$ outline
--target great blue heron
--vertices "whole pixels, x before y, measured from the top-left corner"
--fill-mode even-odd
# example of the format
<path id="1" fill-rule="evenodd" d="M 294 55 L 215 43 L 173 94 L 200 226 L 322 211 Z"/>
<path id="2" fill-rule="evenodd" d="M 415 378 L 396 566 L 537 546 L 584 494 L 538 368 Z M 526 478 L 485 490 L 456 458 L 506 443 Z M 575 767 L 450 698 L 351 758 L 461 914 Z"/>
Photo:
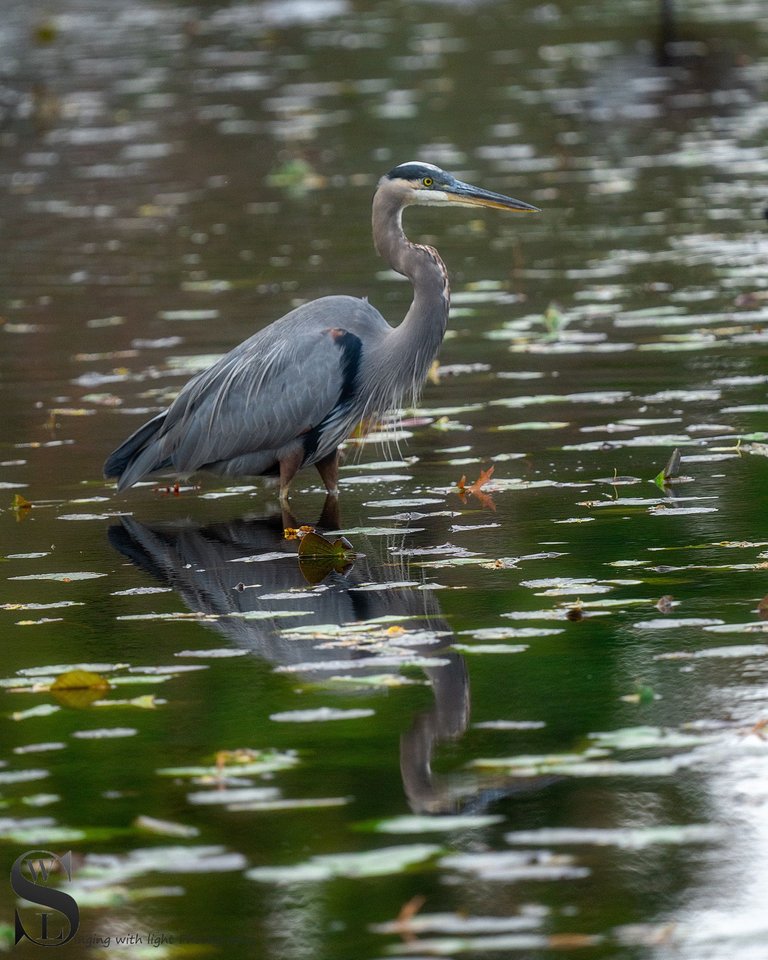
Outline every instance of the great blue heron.
<path id="1" fill-rule="evenodd" d="M 398 165 L 380 180 L 373 199 L 372 226 L 376 251 L 394 270 L 411 280 L 414 299 L 403 321 L 394 329 L 367 300 L 346 296 L 328 296 L 303 304 L 249 338 L 185 385 L 168 409 L 143 425 L 108 457 L 104 469 L 105 477 L 118 479 L 118 491 L 129 487 L 145 476 L 164 473 L 183 478 L 202 470 L 225 476 L 279 475 L 280 499 L 285 503 L 291 481 L 300 468 L 314 463 L 330 495 L 338 494 L 338 448 L 358 423 L 399 407 L 406 396 L 416 397 L 442 342 L 448 319 L 449 287 L 446 269 L 436 249 L 409 241 L 402 229 L 402 212 L 406 206 L 459 204 L 537 213 L 538 207 L 464 183 L 432 164 L 413 161 Z"/>

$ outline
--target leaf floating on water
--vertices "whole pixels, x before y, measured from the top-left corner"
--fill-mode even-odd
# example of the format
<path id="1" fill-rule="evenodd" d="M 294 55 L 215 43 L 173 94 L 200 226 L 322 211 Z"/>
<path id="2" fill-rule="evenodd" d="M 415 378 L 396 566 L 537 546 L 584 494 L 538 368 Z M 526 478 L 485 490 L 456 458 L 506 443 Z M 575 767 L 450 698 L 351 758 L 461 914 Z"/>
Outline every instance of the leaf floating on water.
<path id="1" fill-rule="evenodd" d="M 536 596 L 561 596 L 605 593 L 610 591 L 613 587 L 605 583 L 601 583 L 592 578 L 575 578 L 555 577 L 521 581 L 521 586 L 537 590 Z"/>
<path id="2" fill-rule="evenodd" d="M 36 743 L 15 747 L 13 750 L 14 754 L 23 755 L 30 753 L 45 752 L 58 750 L 66 748 L 66 744 L 59 742 L 45 742 L 41 743 Z"/>
<path id="3" fill-rule="evenodd" d="M 670 613 L 676 603 L 670 595 L 662 595 L 655 605 L 659 612 L 666 614 Z"/>
<path id="4" fill-rule="evenodd" d="M 9 580 L 20 581 L 52 580 L 67 583 L 75 581 L 106 577 L 107 573 L 101 573 L 85 571 L 43 574 L 35 574 L 10 577 Z"/>
<path id="5" fill-rule="evenodd" d="M 345 537 L 340 537 L 332 542 L 327 538 L 310 529 L 301 539 L 298 552 L 299 556 L 305 559 L 323 559 L 332 558 L 336 560 L 346 560 L 353 551 L 352 543 Z"/>
<path id="6" fill-rule="evenodd" d="M 6 785 L 27 782 L 45 778 L 50 775 L 49 771 L 41 769 L 27 769 L 23 770 L 9 770 L 0 772 L 0 785 Z"/>
<path id="7" fill-rule="evenodd" d="M 676 447 L 673 451 L 665 467 L 654 477 L 654 482 L 662 489 L 671 482 L 679 477 L 679 471 L 681 459 L 680 449 Z"/>
<path id="8" fill-rule="evenodd" d="M 301 572 L 309 584 L 315 585 L 321 582 L 332 572 L 342 574 L 348 571 L 357 557 L 350 541 L 344 536 L 339 537 L 333 542 L 315 531 L 309 531 L 303 535 L 299 543 L 298 554 Z"/>
<path id="9" fill-rule="evenodd" d="M 752 442 L 744 445 L 740 448 L 745 450 L 750 454 L 768 457 L 768 444 L 756 442 Z"/>
<path id="10" fill-rule="evenodd" d="M 21 521 L 26 519 L 33 504 L 19 493 L 15 494 L 13 499 L 12 508 L 15 512 L 17 521 Z"/>
<path id="11" fill-rule="evenodd" d="M 283 535 L 285 540 L 297 540 L 301 539 L 307 535 L 315 532 L 315 528 L 309 525 L 303 525 L 297 528 L 289 527 L 284 528 Z"/>
<path id="12" fill-rule="evenodd" d="M 44 717 L 59 711 L 62 707 L 52 704 L 41 704 L 23 711 L 18 711 L 11 714 L 11 719 L 16 721 L 23 720 L 35 717 Z"/>
<path id="13" fill-rule="evenodd" d="M 644 705 L 651 703 L 660 698 L 648 684 L 638 684 L 634 693 L 624 695 L 619 698 L 622 702 Z"/>
<path id="14" fill-rule="evenodd" d="M 295 664 L 284 664 L 274 668 L 274 673 L 305 673 L 339 671 L 349 671 L 373 669 L 379 669 L 390 666 L 419 668 L 420 669 L 447 666 L 450 661 L 445 658 L 404 654 L 398 655 L 377 654 L 372 656 L 361 656 L 355 659 L 345 660 L 320 660 L 300 662 Z"/>
<path id="15" fill-rule="evenodd" d="M 366 708 L 354 709 L 344 709 L 321 707 L 322 708 L 288 711 L 271 714 L 269 719 L 276 722 L 288 722 L 309 723 L 366 718 L 375 715 L 375 710 Z"/>
<path id="16" fill-rule="evenodd" d="M 461 832 L 467 830 L 484 828 L 504 821 L 504 817 L 500 815 L 484 814 L 466 815 L 404 815 L 382 820 L 366 821 L 356 826 L 358 830 L 392 834 L 417 834 L 439 832 Z"/>
<path id="17" fill-rule="evenodd" d="M 226 872 L 243 869 L 246 863 L 245 858 L 242 854 L 228 851 L 222 846 L 214 845 L 192 846 L 178 846 L 156 847 L 134 850 L 129 853 L 124 863 L 117 865 L 118 875 L 124 878 L 152 872 L 171 873 L 199 873 Z"/>
<path id="18" fill-rule="evenodd" d="M 152 694 L 147 694 L 128 699 L 121 699 L 99 700 L 94 701 L 92 705 L 99 708 L 108 707 L 132 707 L 142 709 L 154 709 L 159 705 L 166 703 L 168 701 L 156 699 Z"/>
<path id="19" fill-rule="evenodd" d="M 639 622 L 634 624 L 635 629 L 644 630 L 660 630 L 685 627 L 709 627 L 723 624 L 723 620 L 716 618 L 673 618 L 669 617 L 662 619 L 655 619 Z"/>
<path id="20" fill-rule="evenodd" d="M 453 643 L 452 648 L 458 652 L 465 654 L 511 654 L 524 652 L 528 649 L 528 645 L 498 644 L 469 644 Z"/>
<path id="21" fill-rule="evenodd" d="M 26 806 L 35 808 L 39 808 L 60 802 L 62 798 L 59 794 L 45 793 L 39 793 L 30 795 L 21 798 L 21 802 Z"/>
<path id="22" fill-rule="evenodd" d="M 467 915 L 463 913 L 448 913 L 416 914 L 417 909 L 424 903 L 424 897 L 415 897 L 402 908 L 395 920 L 373 925 L 371 929 L 376 933 L 389 934 L 420 934 L 433 932 L 449 935 L 492 934 L 539 929 L 544 921 L 545 913 L 532 910 L 528 914 L 505 916 L 489 916 Z M 415 901 L 417 905 L 415 910 L 412 905 Z"/>
<path id="23" fill-rule="evenodd" d="M 710 843 L 721 841 L 726 834 L 726 828 L 715 824 L 682 824 L 678 825 L 661 825 L 632 828 L 547 828 L 517 831 L 506 834 L 505 839 L 509 844 L 526 846 L 555 845 L 615 846 L 621 849 L 641 850 L 650 846 Z"/>
<path id="24" fill-rule="evenodd" d="M 464 874 L 472 874 L 480 881 L 518 882 L 532 880 L 555 881 L 588 877 L 591 870 L 585 867 L 576 865 L 570 856 L 541 850 L 529 851 L 506 850 L 501 852 L 455 853 L 443 858 L 440 862 L 441 867 Z"/>
<path id="25" fill-rule="evenodd" d="M 226 809 L 233 812 L 276 812 L 326 808 L 344 806 L 348 804 L 351 798 L 345 797 L 318 797 L 314 798 L 281 798 L 270 800 L 228 804 Z"/>
<path id="26" fill-rule="evenodd" d="M 619 751 L 633 751 L 651 749 L 667 750 L 685 748 L 707 743 L 713 738 L 709 735 L 667 727 L 641 725 L 590 734 L 590 737 L 599 748 L 606 748 Z"/>
<path id="27" fill-rule="evenodd" d="M 473 724 L 476 729 L 499 730 L 509 731 L 510 730 L 520 730 L 522 731 L 544 729 L 547 724 L 543 721 L 528 721 L 522 720 L 518 721 L 510 720 L 493 720 L 489 721 L 484 721 Z"/>
<path id="28" fill-rule="evenodd" d="M 74 731 L 71 735 L 76 738 L 81 739 L 95 740 L 100 739 L 114 739 L 133 736 L 138 734 L 138 730 L 134 728 L 117 728 L 98 728 L 78 731 Z"/>
<path id="29" fill-rule="evenodd" d="M 125 669 L 129 665 L 125 663 L 81 663 L 77 664 L 59 664 L 24 668 L 20 668 L 17 672 L 23 676 L 31 677 L 50 676 L 54 676 L 71 671 L 84 671 L 96 673 L 105 673 Z"/>
<path id="30" fill-rule="evenodd" d="M 216 806 L 228 806 L 234 803 L 259 803 L 279 799 L 280 791 L 274 787 L 230 787 L 222 786 L 221 780 L 214 783 L 213 788 L 187 794 L 187 801 L 193 805 Z"/>
<path id="31" fill-rule="evenodd" d="M 186 825 L 159 819 L 145 815 L 138 815 L 132 825 L 138 830 L 156 835 L 176 837 L 179 838 L 189 838 L 198 836 L 200 832 L 198 828 L 190 825 Z"/>
<path id="32" fill-rule="evenodd" d="M 496 428 L 498 432 L 518 431 L 529 430 L 534 431 L 563 429 L 569 426 L 571 422 L 565 421 L 527 421 L 527 422 L 508 424 L 503 424 Z"/>
<path id="33" fill-rule="evenodd" d="M 542 321 L 546 330 L 547 338 L 551 340 L 557 340 L 569 322 L 569 318 L 563 314 L 556 303 L 552 301 L 547 308 L 542 318 Z"/>
<path id="34" fill-rule="evenodd" d="M 486 470 L 481 470 L 477 479 L 470 484 L 467 485 L 466 476 L 462 475 L 456 487 L 456 491 L 463 502 L 466 502 L 467 495 L 472 495 L 485 507 L 491 510 L 495 511 L 495 505 L 492 499 L 482 488 L 489 483 L 492 478 L 495 468 L 493 464 Z"/>
<path id="35" fill-rule="evenodd" d="M 401 686 L 415 685 L 428 686 L 430 682 L 425 679 L 420 680 L 393 673 L 381 673 L 362 676 L 332 676 L 323 684 L 324 688 L 329 684 L 338 684 L 346 686 L 363 688 L 368 687 L 378 687 L 387 688 Z"/>
<path id="36" fill-rule="evenodd" d="M 16 625 L 23 626 L 40 625 L 59 622 L 63 622 L 63 618 L 49 618 L 46 617 L 35 620 L 22 620 L 16 621 Z"/>
<path id="37" fill-rule="evenodd" d="M 563 632 L 563 628 L 555 627 L 548 628 L 532 627 L 511 627 L 502 626 L 490 628 L 484 628 L 473 630 L 460 631 L 461 635 L 471 635 L 474 639 L 482 641 L 505 640 L 513 638 L 526 638 L 552 636 Z M 478 650 L 477 645 L 468 649 Z M 454 648 L 460 645 L 453 644 Z"/>
<path id="38" fill-rule="evenodd" d="M 99 674 L 83 670 L 72 670 L 58 676 L 51 686 L 51 691 L 84 690 L 97 690 L 101 692 L 110 689 L 109 681 Z"/>
<path id="39" fill-rule="evenodd" d="M 101 697 L 110 687 L 109 681 L 100 674 L 84 670 L 72 670 L 59 675 L 50 686 L 50 691 L 56 695 L 57 700 L 65 706 L 76 709 L 81 709 L 89 706 Z"/>
<path id="40" fill-rule="evenodd" d="M 230 658 L 248 655 L 250 651 L 237 648 L 228 648 L 220 648 L 178 651 L 173 655 L 180 657 L 222 659 Z"/>
<path id="41" fill-rule="evenodd" d="M 137 596 L 161 593 L 169 593 L 173 592 L 172 587 L 155 587 L 146 586 L 142 587 L 129 588 L 124 590 L 112 591 L 111 596 Z"/>
<path id="42" fill-rule="evenodd" d="M 219 750 L 213 764 L 182 767 L 162 768 L 156 771 L 159 775 L 200 779 L 209 779 L 219 781 L 234 773 L 241 777 L 266 774 L 292 768 L 300 762 L 294 751 L 259 750 L 248 748 L 241 748 L 232 750 Z"/>
<path id="43" fill-rule="evenodd" d="M 317 882 L 340 877 L 352 878 L 384 876 L 401 873 L 426 861 L 441 853 L 441 847 L 430 844 L 411 844 L 359 852 L 318 855 L 305 862 L 291 866 L 257 867 L 246 872 L 245 876 L 256 881 L 271 883 Z"/>
<path id="44" fill-rule="evenodd" d="M 652 515 L 657 516 L 684 516 L 698 514 L 706 514 L 718 512 L 718 508 L 714 507 L 679 507 L 666 503 L 662 503 L 648 508 L 648 512 Z"/>

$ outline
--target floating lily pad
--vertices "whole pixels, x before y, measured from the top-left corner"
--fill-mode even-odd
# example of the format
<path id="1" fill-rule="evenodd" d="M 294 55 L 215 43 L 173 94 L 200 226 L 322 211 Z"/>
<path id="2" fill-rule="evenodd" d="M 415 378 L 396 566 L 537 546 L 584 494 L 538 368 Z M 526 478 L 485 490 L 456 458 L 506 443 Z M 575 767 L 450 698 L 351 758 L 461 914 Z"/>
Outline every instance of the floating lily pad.
<path id="1" fill-rule="evenodd" d="M 76 571 L 72 572 L 20 575 L 7 578 L 16 581 L 34 581 L 38 580 L 43 581 L 48 580 L 68 583 L 78 581 L 100 578 L 107 576 L 107 574 L 103 573 L 87 571 Z"/>
<path id="2" fill-rule="evenodd" d="M 112 728 L 98 728 L 75 731 L 71 734 L 75 738 L 87 740 L 95 740 L 124 738 L 134 736 L 138 734 L 138 730 L 134 728 L 120 727 Z"/>
<path id="3" fill-rule="evenodd" d="M 342 853 L 316 856 L 305 862 L 291 866 L 271 866 L 257 867 L 245 872 L 246 877 L 260 882 L 281 884 L 325 881 L 336 877 L 357 878 L 382 876 L 401 873 L 433 858 L 441 852 L 441 847 L 428 844 L 413 844 L 352 853 Z"/>
<path id="4" fill-rule="evenodd" d="M 227 806 L 234 803 L 249 803 L 275 800 L 280 797 L 280 791 L 273 787 L 223 787 L 218 785 L 210 790 L 195 792 L 187 795 L 188 802 L 197 805 L 204 805 Z"/>
<path id="5" fill-rule="evenodd" d="M 311 709 L 287 711 L 271 714 L 269 719 L 278 722 L 313 723 L 319 722 L 360 719 L 375 716 L 375 711 L 367 708 L 349 709 L 344 709 L 325 707 Z"/>
<path id="6" fill-rule="evenodd" d="M 133 826 L 138 830 L 152 834 L 182 838 L 189 838 L 198 836 L 200 832 L 197 827 L 164 820 L 145 815 L 139 815 L 134 821 Z"/>
<path id="7" fill-rule="evenodd" d="M 438 832 L 461 832 L 467 830 L 482 829 L 504 821 L 504 817 L 500 815 L 486 814 L 469 814 L 465 815 L 449 815 L 421 816 L 415 815 L 394 817 L 389 819 L 365 822 L 358 825 L 358 829 L 380 833 L 397 834 L 418 834 Z"/>
<path id="8" fill-rule="evenodd" d="M 641 850 L 651 846 L 662 846 L 713 843 L 723 840 L 727 834 L 726 827 L 713 824 L 688 824 L 684 825 L 663 825 L 632 828 L 547 828 L 517 831 L 505 834 L 505 839 L 510 845 L 539 846 L 581 845 L 588 846 L 614 846 L 622 849 Z"/>
<path id="9" fill-rule="evenodd" d="M 306 810 L 316 810 L 343 806 L 349 803 L 352 798 L 342 797 L 319 797 L 315 798 L 280 798 L 271 800 L 236 802 L 227 805 L 227 810 L 234 812 L 286 812 Z"/>
<path id="10" fill-rule="evenodd" d="M 498 644 L 468 644 L 454 643 L 452 646 L 454 650 L 466 654 L 511 654 L 524 652 L 528 649 L 528 645 Z"/>

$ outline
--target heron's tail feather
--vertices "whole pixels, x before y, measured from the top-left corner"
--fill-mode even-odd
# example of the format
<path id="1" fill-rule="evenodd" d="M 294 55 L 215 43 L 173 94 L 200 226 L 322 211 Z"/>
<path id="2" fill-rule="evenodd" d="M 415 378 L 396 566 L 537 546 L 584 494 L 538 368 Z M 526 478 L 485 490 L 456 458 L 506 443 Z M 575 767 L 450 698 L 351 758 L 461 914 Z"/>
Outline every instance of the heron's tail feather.
<path id="1" fill-rule="evenodd" d="M 167 412 L 163 412 L 146 423 L 135 432 L 108 457 L 103 470 L 105 478 L 118 478 L 117 490 L 121 491 L 131 486 L 144 476 L 171 465 L 166 458 L 161 457 L 155 447 L 155 437 L 162 427 Z"/>

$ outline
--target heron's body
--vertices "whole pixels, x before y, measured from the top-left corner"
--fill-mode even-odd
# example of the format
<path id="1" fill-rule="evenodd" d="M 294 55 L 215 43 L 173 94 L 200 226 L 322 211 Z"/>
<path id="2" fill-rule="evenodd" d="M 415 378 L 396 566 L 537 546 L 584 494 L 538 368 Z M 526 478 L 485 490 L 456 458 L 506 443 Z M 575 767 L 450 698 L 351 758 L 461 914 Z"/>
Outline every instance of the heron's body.
<path id="1" fill-rule="evenodd" d="M 435 249 L 409 242 L 400 225 L 403 207 L 413 203 L 448 203 L 448 196 L 461 202 L 523 210 L 536 210 L 525 203 L 467 186 L 429 164 L 409 163 L 398 167 L 380 181 L 373 203 L 373 238 L 381 257 L 413 283 L 414 299 L 404 321 L 394 329 L 368 301 L 346 296 L 330 296 L 302 305 L 246 340 L 184 386 L 169 408 L 142 426 L 106 460 L 104 475 L 118 478 L 118 490 L 126 489 L 145 476 L 167 473 L 183 478 L 201 470 L 225 476 L 279 475 L 281 496 L 286 497 L 291 479 L 300 468 L 315 463 L 329 492 L 335 494 L 338 478 L 337 449 L 359 422 L 382 414 L 417 394 L 440 347 L 448 321 L 449 293 L 447 271 Z"/>

